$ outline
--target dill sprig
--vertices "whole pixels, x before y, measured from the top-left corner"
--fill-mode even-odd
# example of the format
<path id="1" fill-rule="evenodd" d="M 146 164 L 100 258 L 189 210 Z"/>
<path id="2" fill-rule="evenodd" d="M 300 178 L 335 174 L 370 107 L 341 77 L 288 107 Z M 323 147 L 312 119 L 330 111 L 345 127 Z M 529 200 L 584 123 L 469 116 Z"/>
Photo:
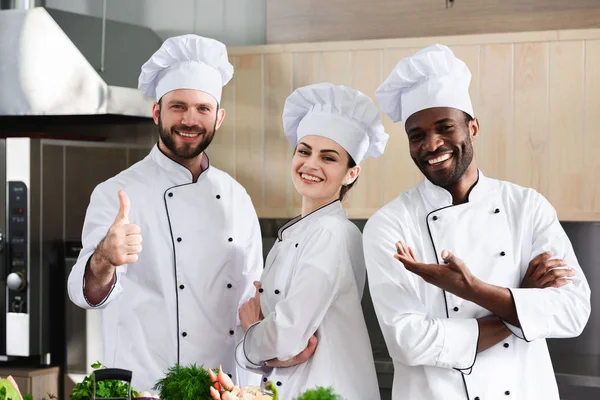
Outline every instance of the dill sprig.
<path id="1" fill-rule="evenodd" d="M 170 367 L 165 377 L 159 380 L 153 388 L 159 392 L 160 400 L 211 400 L 210 391 L 211 384 L 208 372 L 203 366 L 199 367 L 193 364 L 185 367 L 178 365 Z"/>
<path id="2" fill-rule="evenodd" d="M 317 387 L 317 388 L 309 390 L 303 393 L 297 400 L 340 400 L 340 397 L 334 393 L 333 388 L 329 387 L 330 388 Z"/>

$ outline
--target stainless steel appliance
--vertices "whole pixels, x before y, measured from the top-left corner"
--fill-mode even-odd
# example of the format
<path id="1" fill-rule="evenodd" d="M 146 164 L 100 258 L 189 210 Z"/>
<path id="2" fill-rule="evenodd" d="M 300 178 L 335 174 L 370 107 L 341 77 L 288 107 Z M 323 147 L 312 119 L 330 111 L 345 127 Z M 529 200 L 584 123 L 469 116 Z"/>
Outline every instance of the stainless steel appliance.
<path id="1" fill-rule="evenodd" d="M 2 265 L 2 275 L 7 284 L 1 286 L 3 300 L 2 317 L 3 328 L 0 332 L 0 355 L 6 360 L 12 357 L 39 357 L 42 364 L 51 364 L 51 353 L 49 339 L 51 326 L 50 315 L 50 281 L 46 275 L 51 271 L 42 267 L 43 254 L 40 240 L 41 218 L 41 190 L 40 180 L 41 176 L 39 143 L 26 138 L 9 138 L 0 140 L 0 193 L 1 199 L 0 216 L 0 229 L 3 239 L 3 252 L 0 261 Z"/>

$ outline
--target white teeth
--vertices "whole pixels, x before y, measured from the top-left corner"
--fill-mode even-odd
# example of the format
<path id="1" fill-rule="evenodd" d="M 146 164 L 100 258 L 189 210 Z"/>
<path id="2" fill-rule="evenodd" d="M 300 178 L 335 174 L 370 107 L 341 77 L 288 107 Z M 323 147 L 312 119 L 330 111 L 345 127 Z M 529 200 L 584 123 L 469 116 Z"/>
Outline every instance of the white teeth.
<path id="1" fill-rule="evenodd" d="M 192 134 L 194 133 L 190 134 L 177 131 L 179 132 L 176 132 L 182 136 L 187 137 L 191 137 L 191 138 L 195 137 L 199 135 L 198 133 Z"/>
<path id="2" fill-rule="evenodd" d="M 301 174 L 301 177 L 304 179 L 313 181 L 317 182 L 321 182 L 322 180 L 320 178 L 305 174 Z"/>
<path id="3" fill-rule="evenodd" d="M 433 159 L 427 161 L 431 165 L 440 163 L 447 160 L 451 157 L 451 154 L 447 153 L 449 154 L 445 154 Z"/>

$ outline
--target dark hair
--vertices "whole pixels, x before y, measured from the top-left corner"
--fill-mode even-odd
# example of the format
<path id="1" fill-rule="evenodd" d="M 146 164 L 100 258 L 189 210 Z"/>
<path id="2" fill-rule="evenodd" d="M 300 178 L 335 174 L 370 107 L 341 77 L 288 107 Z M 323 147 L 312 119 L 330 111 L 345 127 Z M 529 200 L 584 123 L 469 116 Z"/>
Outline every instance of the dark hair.
<path id="1" fill-rule="evenodd" d="M 340 190 L 340 194 L 339 199 L 342 202 L 346 195 L 349 191 L 354 185 L 358 179 L 358 176 L 353 182 L 348 185 L 343 185 Z M 348 156 L 348 167 L 349 169 L 354 167 L 357 165 L 356 163 L 350 154 L 346 152 Z"/>
<path id="2" fill-rule="evenodd" d="M 470 115 L 467 113 L 463 111 L 464 116 L 465 120 L 465 124 L 468 126 L 470 122 L 474 120 L 474 118 Z"/>

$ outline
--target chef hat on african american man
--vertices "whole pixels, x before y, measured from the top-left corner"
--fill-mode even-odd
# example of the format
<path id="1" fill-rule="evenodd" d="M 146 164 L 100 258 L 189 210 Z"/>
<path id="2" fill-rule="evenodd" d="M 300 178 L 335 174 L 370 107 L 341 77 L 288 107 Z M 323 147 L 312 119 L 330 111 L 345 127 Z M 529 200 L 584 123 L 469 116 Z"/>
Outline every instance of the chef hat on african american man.
<path id="1" fill-rule="evenodd" d="M 192 34 L 168 38 L 142 67 L 138 82 L 138 88 L 146 95 L 155 98 L 157 102 L 164 94 L 177 89 L 191 89 L 203 91 L 212 95 L 220 103 L 222 92 L 222 87 L 229 82 L 233 75 L 233 67 L 229 62 L 226 48 L 224 44 L 216 40 Z"/>
<path id="2" fill-rule="evenodd" d="M 456 57 L 450 49 L 443 45 L 435 44 L 419 51 L 413 55 L 400 60 L 391 73 L 375 92 L 375 96 L 382 110 L 395 122 L 401 121 L 405 122 L 412 114 L 425 109 L 436 107 L 449 107 L 461 110 L 474 117 L 473 108 L 469 94 L 469 87 L 471 79 L 471 74 L 465 63 Z"/>
<path id="3" fill-rule="evenodd" d="M 320 83 L 298 88 L 286 99 L 283 112 L 284 133 L 291 145 L 295 147 L 302 137 L 310 135 L 317 135 L 329 138 L 337 143 L 346 150 L 357 164 L 367 157 L 378 157 L 383 154 L 389 136 L 384 130 L 380 117 L 379 110 L 369 96 L 346 86 L 337 86 L 330 83 Z"/>

